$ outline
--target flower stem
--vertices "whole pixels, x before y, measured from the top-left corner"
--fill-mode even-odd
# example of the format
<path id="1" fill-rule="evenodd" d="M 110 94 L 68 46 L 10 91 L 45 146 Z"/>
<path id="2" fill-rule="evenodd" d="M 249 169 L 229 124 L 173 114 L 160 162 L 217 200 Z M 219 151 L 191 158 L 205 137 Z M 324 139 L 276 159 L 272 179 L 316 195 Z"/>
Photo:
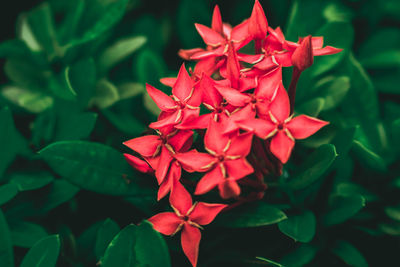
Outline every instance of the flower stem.
<path id="1" fill-rule="evenodd" d="M 290 114 L 293 114 L 294 111 L 295 99 L 297 84 L 301 74 L 301 71 L 296 67 L 294 67 L 293 70 L 291 82 L 288 91 L 288 93 L 290 101 Z"/>

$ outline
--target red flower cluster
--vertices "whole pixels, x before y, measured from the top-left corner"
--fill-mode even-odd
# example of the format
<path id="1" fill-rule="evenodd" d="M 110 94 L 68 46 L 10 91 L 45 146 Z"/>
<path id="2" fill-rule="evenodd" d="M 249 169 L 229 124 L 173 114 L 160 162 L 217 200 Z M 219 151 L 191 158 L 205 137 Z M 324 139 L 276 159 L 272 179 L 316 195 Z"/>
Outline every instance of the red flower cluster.
<path id="1" fill-rule="evenodd" d="M 178 51 L 183 59 L 197 61 L 194 69 L 189 76 L 183 63 L 177 78 L 165 78 L 160 80 L 172 88 L 172 96 L 167 95 L 150 85 L 146 86 L 148 93 L 161 110 L 158 120 L 149 125 L 157 134 L 135 138 L 124 143 L 128 147 L 138 153 L 140 158 L 125 153 L 126 160 L 136 169 L 143 172 L 154 172 L 159 185 L 158 200 L 170 193 L 169 200 L 174 212 L 166 212 L 155 215 L 149 219 L 156 230 L 166 235 L 173 235 L 182 229 L 181 241 L 184 252 L 194 267 L 197 263 L 201 225 L 209 224 L 227 204 L 211 204 L 200 202 L 192 204 L 192 197 L 182 184 L 195 185 L 194 195 L 202 195 L 218 187 L 219 195 L 224 199 L 234 198 L 239 201 L 262 198 L 266 187 L 263 176 L 270 174 L 281 175 L 282 165 L 288 161 L 296 140 L 309 137 L 328 123 L 305 115 L 293 116 L 295 92 L 297 81 L 302 71 L 312 65 L 314 56 L 333 54 L 342 50 L 327 46 L 323 48 L 323 37 L 301 37 L 297 43 L 286 40 L 280 28 L 273 29 L 269 27 L 261 4 L 256 0 L 250 18 L 233 28 L 222 21 L 218 5 L 214 10 L 211 28 L 198 24 L 194 25 L 206 44 L 206 49 L 199 48 Z M 282 83 L 282 67 L 294 67 L 292 81 L 289 88 L 289 96 Z M 182 168 L 188 172 L 201 172 L 205 175 L 198 181 L 189 181 L 181 178 Z M 194 129 L 203 140 L 204 147 L 197 146 L 202 152 L 192 148 Z M 255 53 L 251 55 L 241 53 L 240 49 L 250 44 L 253 40 Z M 243 187 L 248 187 L 247 196 L 243 197 Z M 204 112 L 200 108 L 201 104 L 210 112 Z"/>

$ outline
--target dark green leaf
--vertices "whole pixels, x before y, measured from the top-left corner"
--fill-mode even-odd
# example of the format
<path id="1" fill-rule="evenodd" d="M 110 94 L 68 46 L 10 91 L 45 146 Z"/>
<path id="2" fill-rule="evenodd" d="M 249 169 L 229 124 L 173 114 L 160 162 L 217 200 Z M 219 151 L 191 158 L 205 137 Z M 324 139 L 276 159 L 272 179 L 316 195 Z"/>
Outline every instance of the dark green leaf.
<path id="1" fill-rule="evenodd" d="M 120 230 L 120 228 L 116 222 L 109 218 L 104 221 L 104 222 L 100 227 L 97 232 L 96 240 L 95 245 L 95 254 L 98 261 L 104 254 L 109 244 L 118 233 Z"/>
<path id="2" fill-rule="evenodd" d="M 6 203 L 12 199 L 17 195 L 18 191 L 18 189 L 16 185 L 12 184 L 8 183 L 10 184 L 7 184 L 0 186 L 0 205 L 2 205 Z"/>
<path id="3" fill-rule="evenodd" d="M 315 256 L 317 252 L 316 248 L 310 245 L 306 244 L 302 244 L 302 245 L 293 251 L 288 254 L 287 254 L 281 259 L 281 263 L 285 266 L 290 267 L 300 267 L 305 265 L 312 261 Z"/>
<path id="4" fill-rule="evenodd" d="M 3 267 L 14 267 L 14 260 L 12 242 L 9 228 L 3 213 L 0 209 L 0 262 L 2 266 Z"/>
<path id="5" fill-rule="evenodd" d="M 140 188 L 136 182 L 129 182 L 128 178 L 134 178 L 131 168 L 126 162 L 122 154 L 110 147 L 101 144 L 81 141 L 61 141 L 50 145 L 39 152 L 42 157 L 52 168 L 56 172 L 74 184 L 79 186 L 85 189 L 104 194 L 117 195 L 145 195 L 149 193 L 145 188 Z"/>
<path id="6" fill-rule="evenodd" d="M 36 66 L 32 65 L 30 62 L 25 59 L 8 59 L 4 66 L 4 71 L 8 78 L 19 86 L 25 88 L 29 89 L 33 91 L 38 91 L 47 86 L 46 74 L 49 75 L 49 73 L 45 73 L 40 69 Z"/>
<path id="7" fill-rule="evenodd" d="M 66 181 L 62 180 L 54 180 L 50 191 L 48 195 L 46 195 L 44 199 L 44 203 L 42 207 L 43 211 L 49 211 L 53 209 L 74 197 L 78 192 L 79 188 L 73 185 Z"/>
<path id="8" fill-rule="evenodd" d="M 25 149 L 27 145 L 26 140 L 22 136 L 16 129 L 14 123 L 11 112 L 8 108 L 0 109 L 0 141 L 1 145 L 0 154 L 0 178 L 8 166 L 14 159 L 17 154 Z"/>
<path id="9" fill-rule="evenodd" d="M 110 108 L 104 109 L 102 113 L 103 113 L 106 118 L 119 130 L 132 136 L 137 136 L 143 133 L 147 128 L 145 124 L 137 119 L 133 114 L 131 114 L 124 112 L 118 111 L 117 108 L 112 107 Z"/>
<path id="10" fill-rule="evenodd" d="M 0 58 L 23 58 L 29 56 L 29 50 L 27 46 L 23 41 L 16 39 L 12 40 L 5 41 L 0 43 Z"/>
<path id="11" fill-rule="evenodd" d="M 365 198 L 359 194 L 347 195 L 339 195 L 335 194 L 329 197 L 329 208 L 328 212 L 324 215 L 323 219 L 323 223 L 328 226 L 329 226 L 341 223 L 347 220 L 352 217 L 358 212 L 365 206 Z"/>
<path id="12" fill-rule="evenodd" d="M 280 267 L 284 267 L 284 266 L 274 261 L 261 257 L 256 257 L 256 259 L 269 263 L 269 265 L 274 266 Z"/>
<path id="13" fill-rule="evenodd" d="M 368 203 L 370 201 L 374 201 L 378 200 L 378 196 L 372 193 L 360 185 L 353 183 L 341 183 L 337 185 L 335 189 L 335 193 L 340 195 L 349 196 L 356 194 L 362 195 Z"/>
<path id="14" fill-rule="evenodd" d="M 310 242 L 313 238 L 315 234 L 316 228 L 316 219 L 314 215 L 311 211 L 306 211 L 299 215 L 288 216 L 288 219 L 282 221 L 277 224 L 281 232 L 292 238 L 296 241 L 305 242 L 305 243 Z"/>
<path id="15" fill-rule="evenodd" d="M 143 85 L 147 83 L 160 89 L 160 84 L 159 80 L 165 76 L 166 72 L 166 67 L 164 62 L 159 58 L 162 58 L 150 50 L 147 49 L 142 51 L 138 56 L 134 70 L 135 75 L 137 75 L 138 79 Z"/>
<path id="16" fill-rule="evenodd" d="M 357 140 L 353 140 L 352 149 L 353 152 L 357 155 L 360 160 L 361 163 L 375 170 L 381 171 L 385 171 L 387 167 L 383 159 L 377 154 Z"/>
<path id="17" fill-rule="evenodd" d="M 171 266 L 170 262 L 170 258 L 167 246 L 163 238 L 160 233 L 154 230 L 152 225 L 147 221 L 143 221 L 137 228 L 137 236 L 135 248 L 136 256 L 138 262 L 144 266 L 152 267 L 156 267 L 160 266 L 167 267 Z"/>
<path id="18" fill-rule="evenodd" d="M 400 207 L 385 207 L 384 212 L 385 210 L 386 215 L 392 219 L 400 222 Z"/>
<path id="19" fill-rule="evenodd" d="M 116 24 L 123 16 L 125 12 L 127 4 L 130 0 L 121 0 L 119 1 L 115 1 L 111 2 L 105 10 L 101 17 L 97 19 L 91 27 L 87 30 L 84 33 L 81 37 L 74 40 L 68 46 L 73 46 L 85 43 L 97 38 L 100 36 Z"/>
<path id="20" fill-rule="evenodd" d="M 322 110 L 328 110 L 334 108 L 339 105 L 344 98 L 348 92 L 350 88 L 350 81 L 349 77 L 345 76 L 339 77 L 328 77 L 319 81 L 316 85 L 315 91 L 317 91 L 320 96 L 325 100 L 325 104 Z"/>
<path id="21" fill-rule="evenodd" d="M 325 99 L 320 97 L 318 97 L 310 100 L 304 103 L 298 108 L 298 112 L 312 117 L 317 117 L 320 112 L 324 109 L 325 101 Z"/>
<path id="22" fill-rule="evenodd" d="M 365 267 L 369 266 L 367 262 L 361 253 L 351 244 L 345 241 L 338 241 L 332 250 L 332 252 L 340 258 L 347 264 L 351 266 L 360 267 Z"/>
<path id="23" fill-rule="evenodd" d="M 116 237 L 112 240 L 107 249 L 101 262 L 101 267 L 116 267 L 114 266 L 123 267 L 133 267 L 138 266 L 135 254 L 136 233 L 137 229 L 135 225 L 129 225 L 120 231 Z"/>
<path id="24" fill-rule="evenodd" d="M 262 202 L 252 204 L 244 205 L 241 207 L 220 215 L 216 218 L 215 224 L 226 227 L 233 228 L 256 227 L 264 226 L 274 224 L 286 219 L 288 219 L 284 212 L 277 208 Z"/>
<path id="25" fill-rule="evenodd" d="M 39 173 L 14 173 L 10 179 L 10 183 L 15 184 L 20 192 L 21 191 L 33 190 L 41 188 L 47 185 L 52 182 L 54 178 L 50 173 L 46 172 L 41 172 Z"/>
<path id="26" fill-rule="evenodd" d="M 65 108 L 63 109 L 59 109 L 58 120 L 56 126 L 55 132 L 54 141 L 69 140 L 75 140 L 88 138 L 94 127 L 97 119 L 97 114 L 92 112 L 74 112 Z"/>
<path id="27" fill-rule="evenodd" d="M 58 235 L 51 235 L 53 236 L 46 237 L 37 242 L 28 252 L 21 263 L 20 267 L 33 267 L 31 266 L 40 267 L 52 267 L 56 265 L 60 250 L 60 240 Z"/>
<path id="28" fill-rule="evenodd" d="M 67 75 L 65 76 L 67 84 L 70 87 L 76 92 L 79 105 L 83 108 L 86 108 L 95 90 L 96 78 L 96 67 L 94 62 L 92 58 L 84 59 L 72 65 L 67 68 Z"/>
<path id="29" fill-rule="evenodd" d="M 41 226 L 40 225 L 29 222 L 20 221 L 10 225 L 11 235 L 12 241 L 14 246 L 24 247 L 25 248 L 29 248 L 33 246 L 34 244 L 48 235 L 45 229 Z"/>
<path id="30" fill-rule="evenodd" d="M 91 106 L 93 105 L 99 107 L 97 108 L 103 109 L 108 107 L 112 105 L 120 99 L 117 87 L 109 81 L 105 79 L 103 79 L 98 82 L 96 86 L 95 94 L 92 98 L 89 104 Z"/>
<path id="31" fill-rule="evenodd" d="M 337 155 L 336 151 L 334 146 L 330 144 L 326 144 L 321 146 L 309 156 L 306 160 L 300 167 L 299 173 L 292 178 L 289 182 L 283 185 L 284 186 L 290 189 L 297 190 L 303 189 L 307 187 L 317 181 L 326 171 L 330 167 Z"/>
<path id="32" fill-rule="evenodd" d="M 110 69 L 119 62 L 126 58 L 146 43 L 146 38 L 142 36 L 135 37 L 131 37 L 119 40 L 111 46 L 106 49 L 100 56 L 98 60 L 98 63 L 103 73 L 107 72 Z"/>

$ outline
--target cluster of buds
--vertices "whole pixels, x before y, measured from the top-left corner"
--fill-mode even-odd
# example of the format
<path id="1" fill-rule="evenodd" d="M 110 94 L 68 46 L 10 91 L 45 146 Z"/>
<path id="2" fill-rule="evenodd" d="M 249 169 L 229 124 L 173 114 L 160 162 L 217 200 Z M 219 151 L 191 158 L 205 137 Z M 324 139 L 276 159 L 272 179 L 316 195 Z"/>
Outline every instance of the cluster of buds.
<path id="1" fill-rule="evenodd" d="M 168 95 L 150 85 L 146 86 L 147 92 L 161 110 L 158 120 L 148 126 L 154 130 L 154 135 L 147 135 L 126 141 L 125 145 L 137 153 L 137 155 L 124 154 L 127 160 L 135 169 L 145 173 L 154 173 L 159 185 L 158 201 L 168 195 L 173 212 L 163 212 L 148 219 L 156 230 L 166 235 L 173 235 L 182 229 L 181 242 L 185 254 L 193 266 L 197 265 L 198 254 L 202 225 L 210 224 L 220 212 L 245 201 L 253 200 L 262 198 L 267 187 L 263 177 L 267 175 L 281 175 L 282 167 L 288 160 L 297 139 L 304 139 L 315 133 L 329 122 L 303 115 L 294 116 L 294 102 L 297 81 L 302 71 L 312 65 L 314 56 L 334 54 L 342 50 L 329 46 L 323 47 L 323 38 L 309 36 L 294 42 L 287 41 L 280 28 L 273 29 L 269 26 L 262 7 L 256 0 L 250 18 L 232 28 L 229 24 L 223 23 L 218 6 L 214 9 L 211 28 L 200 24 L 194 25 L 206 44 L 206 49 L 199 48 L 178 51 L 182 59 L 197 61 L 194 70 L 190 69 L 190 76 L 183 63 L 176 78 L 163 78 L 160 82 L 172 88 L 172 96 Z M 216 189 L 223 200 L 231 199 L 230 204 L 212 204 L 201 202 L 192 203 L 192 197 L 184 186 L 193 188 L 194 195 L 202 195 Z M 294 66 L 292 79 L 288 92 L 284 87 L 282 81 L 282 67 Z M 205 173 L 200 180 L 182 178 L 182 169 L 188 173 L 196 172 Z M 240 52 L 244 46 L 253 46 L 255 54 L 245 54 Z M 198 136 L 194 149 L 193 138 L 195 130 Z"/>

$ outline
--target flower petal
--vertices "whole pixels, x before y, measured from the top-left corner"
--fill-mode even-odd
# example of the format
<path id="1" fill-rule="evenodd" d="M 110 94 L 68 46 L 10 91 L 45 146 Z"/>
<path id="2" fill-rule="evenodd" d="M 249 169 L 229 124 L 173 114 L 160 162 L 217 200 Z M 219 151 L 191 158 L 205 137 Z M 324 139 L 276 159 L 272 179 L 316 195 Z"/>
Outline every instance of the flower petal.
<path id="1" fill-rule="evenodd" d="M 196 187 L 195 194 L 198 195 L 204 194 L 208 192 L 221 182 L 225 179 L 224 178 L 220 167 L 216 165 L 213 169 L 206 173 L 198 183 Z"/>
<path id="2" fill-rule="evenodd" d="M 173 77 L 164 77 L 166 78 L 162 78 L 161 77 L 160 82 L 163 84 L 169 87 L 173 87 L 175 83 L 177 78 Z"/>
<path id="3" fill-rule="evenodd" d="M 291 139 L 282 131 L 278 131 L 277 133 L 271 140 L 270 150 L 283 164 L 287 162 L 291 154 L 291 152 L 294 146 L 295 142 Z"/>
<path id="4" fill-rule="evenodd" d="M 258 0 L 256 0 L 254 4 L 251 16 L 248 21 L 248 30 L 253 39 L 264 39 L 266 36 L 268 28 L 268 23 L 263 9 L 261 5 Z"/>
<path id="5" fill-rule="evenodd" d="M 180 122 L 181 118 L 179 118 L 179 113 L 181 112 L 183 112 L 179 110 L 181 109 L 177 109 L 172 112 L 168 112 L 163 113 L 163 112 L 160 114 L 165 114 L 165 116 L 161 116 L 164 118 L 158 120 L 158 121 L 150 123 L 149 126 L 150 128 L 157 129 L 163 128 L 168 126 L 172 126 L 175 125 Z"/>
<path id="6" fill-rule="evenodd" d="M 245 133 L 243 134 L 237 135 L 231 138 L 231 143 L 227 151 L 226 150 L 226 155 L 233 156 L 237 156 L 246 157 L 249 153 L 251 148 L 253 133 Z"/>
<path id="7" fill-rule="evenodd" d="M 186 223 L 183 228 L 181 236 L 181 243 L 184 253 L 191 263 L 193 267 L 197 266 L 198 257 L 199 251 L 199 246 L 201 238 L 201 233 L 199 229 L 191 225 Z"/>
<path id="8" fill-rule="evenodd" d="M 237 57 L 236 50 L 235 50 L 232 42 L 231 41 L 228 45 L 228 50 L 227 69 L 227 77 L 230 81 L 231 82 L 231 86 L 236 89 L 239 89 L 240 69 L 240 65 Z"/>
<path id="9" fill-rule="evenodd" d="M 336 48 L 331 46 L 326 46 L 326 47 L 319 49 L 314 49 L 313 52 L 314 56 L 329 55 L 338 53 L 342 51 L 343 49 Z"/>
<path id="10" fill-rule="evenodd" d="M 190 215 L 190 220 L 198 224 L 202 225 L 206 225 L 212 222 L 215 218 L 224 208 L 228 206 L 229 205 L 221 204 L 211 204 L 202 202 L 198 202 Z"/>
<path id="11" fill-rule="evenodd" d="M 218 185 L 218 187 L 221 198 L 226 199 L 227 199 L 239 196 L 241 191 L 240 187 L 239 186 L 236 181 L 237 180 L 232 179 L 228 178 L 230 179 L 226 179 Z"/>
<path id="12" fill-rule="evenodd" d="M 245 130 L 248 131 L 253 132 L 260 138 L 264 139 L 276 128 L 275 124 L 267 120 L 255 118 L 247 118 L 249 119 L 237 121 L 236 123 L 240 128 Z"/>
<path id="13" fill-rule="evenodd" d="M 177 79 L 172 89 L 172 91 L 173 95 L 183 102 L 188 98 L 192 91 L 193 87 L 193 82 L 186 70 L 184 62 L 180 68 L 177 78 Z"/>
<path id="14" fill-rule="evenodd" d="M 294 52 L 292 56 L 292 60 L 293 66 L 295 66 L 298 70 L 303 71 L 309 67 L 313 64 L 313 51 L 311 41 L 312 43 L 311 35 L 309 35 L 302 40 L 301 44 Z"/>
<path id="15" fill-rule="evenodd" d="M 159 184 L 161 184 L 164 180 L 167 174 L 170 164 L 173 159 L 168 150 L 165 146 L 162 146 L 157 168 L 156 167 L 155 175 Z"/>
<path id="16" fill-rule="evenodd" d="M 213 113 L 207 113 L 209 114 L 204 114 L 192 120 L 187 120 L 184 122 L 176 126 L 176 128 L 184 130 L 185 129 L 203 129 L 207 128 L 209 123 L 210 119 L 212 119 Z"/>
<path id="17" fill-rule="evenodd" d="M 285 125 L 295 139 L 302 139 L 306 138 L 310 136 L 326 125 L 330 123 L 325 121 L 324 121 L 311 117 L 305 115 L 301 115 L 294 118 Z"/>
<path id="18" fill-rule="evenodd" d="M 225 39 L 219 33 L 212 29 L 208 27 L 201 24 L 195 23 L 195 25 L 196 29 L 206 44 L 212 46 L 218 46 L 224 43 L 225 43 Z"/>
<path id="19" fill-rule="evenodd" d="M 135 151 L 144 157 L 149 157 L 153 156 L 157 149 L 161 144 L 161 141 L 159 136 L 153 135 L 146 135 L 148 136 L 144 136 L 132 139 L 124 142 L 123 144 L 131 149 Z"/>
<path id="20" fill-rule="evenodd" d="M 259 98 L 265 99 L 272 100 L 273 97 L 277 88 L 282 82 L 282 68 L 283 67 L 279 66 L 270 71 L 266 74 L 259 78 L 259 82 L 255 92 L 256 97 Z"/>
<path id="21" fill-rule="evenodd" d="M 179 215 L 186 215 L 193 205 L 191 196 L 189 193 L 180 182 L 175 180 L 173 186 L 169 199 L 171 206 L 175 209 L 181 214 Z"/>
<path id="22" fill-rule="evenodd" d="M 150 173 L 154 171 L 149 165 L 146 161 L 140 159 L 132 155 L 124 153 L 124 156 L 127 162 L 134 168 L 139 171 L 143 173 Z"/>
<path id="23" fill-rule="evenodd" d="M 223 26 L 222 19 L 219 7 L 218 5 L 215 5 L 212 18 L 212 24 L 211 28 L 215 31 L 220 34 L 223 34 Z"/>
<path id="24" fill-rule="evenodd" d="M 204 144 L 206 149 L 211 150 L 218 154 L 222 153 L 227 144 L 229 140 L 229 136 L 223 135 L 224 130 L 223 126 L 225 126 L 221 123 L 215 122 L 214 120 L 210 120 L 209 125 L 204 138 Z"/>
<path id="25" fill-rule="evenodd" d="M 173 136 L 168 139 L 168 143 L 173 147 L 175 151 L 179 151 L 184 147 L 188 146 L 190 147 L 192 143 L 193 138 L 193 132 L 189 130 L 182 130 L 180 131 L 179 131 Z"/>
<path id="26" fill-rule="evenodd" d="M 186 60 L 190 60 L 190 57 L 194 54 L 198 52 L 204 51 L 204 49 L 202 48 L 194 48 L 192 49 L 181 49 L 178 51 L 178 55 L 182 58 Z"/>
<path id="27" fill-rule="evenodd" d="M 289 99 L 288 95 L 282 83 L 281 83 L 279 87 L 277 89 L 274 97 L 270 105 L 270 110 L 274 117 L 280 122 L 282 122 L 288 118 L 290 110 L 290 106 Z"/>
<path id="28" fill-rule="evenodd" d="M 153 100 L 160 109 L 164 111 L 170 111 L 170 110 L 175 108 L 176 104 L 174 100 L 170 97 L 161 91 L 148 84 L 146 84 L 146 89 L 148 93 Z"/>
<path id="29" fill-rule="evenodd" d="M 224 161 L 224 165 L 228 174 L 228 176 L 233 178 L 238 179 L 242 178 L 254 172 L 254 170 L 252 166 L 248 163 L 246 159 L 242 158 L 237 159 L 233 160 L 228 160 Z"/>
<path id="30" fill-rule="evenodd" d="M 172 190 L 174 183 L 180 179 L 181 175 L 181 168 L 179 164 L 175 160 L 171 165 L 168 174 L 164 180 L 161 184 L 158 191 L 157 200 L 158 201 L 164 197 Z"/>
<path id="31" fill-rule="evenodd" d="M 216 88 L 221 95 L 226 99 L 226 101 L 232 105 L 239 107 L 243 107 L 251 101 L 251 97 L 247 94 L 241 93 L 236 89 L 230 88 L 231 87 L 226 87 L 216 86 Z"/>
<path id="32" fill-rule="evenodd" d="M 206 153 L 201 153 L 194 149 L 194 150 L 189 151 L 184 153 L 178 153 L 174 156 L 182 165 L 187 171 L 192 172 L 192 171 L 203 172 L 207 171 L 211 167 L 210 164 L 215 161 L 215 157 L 212 156 Z M 210 166 L 210 167 L 206 168 L 204 168 L 208 166 Z"/>
<path id="33" fill-rule="evenodd" d="M 165 235 L 171 235 L 175 233 L 182 221 L 175 213 L 171 212 L 163 212 L 158 214 L 157 214 L 148 219 L 149 222 L 152 223 L 154 229 L 159 232 Z"/>

